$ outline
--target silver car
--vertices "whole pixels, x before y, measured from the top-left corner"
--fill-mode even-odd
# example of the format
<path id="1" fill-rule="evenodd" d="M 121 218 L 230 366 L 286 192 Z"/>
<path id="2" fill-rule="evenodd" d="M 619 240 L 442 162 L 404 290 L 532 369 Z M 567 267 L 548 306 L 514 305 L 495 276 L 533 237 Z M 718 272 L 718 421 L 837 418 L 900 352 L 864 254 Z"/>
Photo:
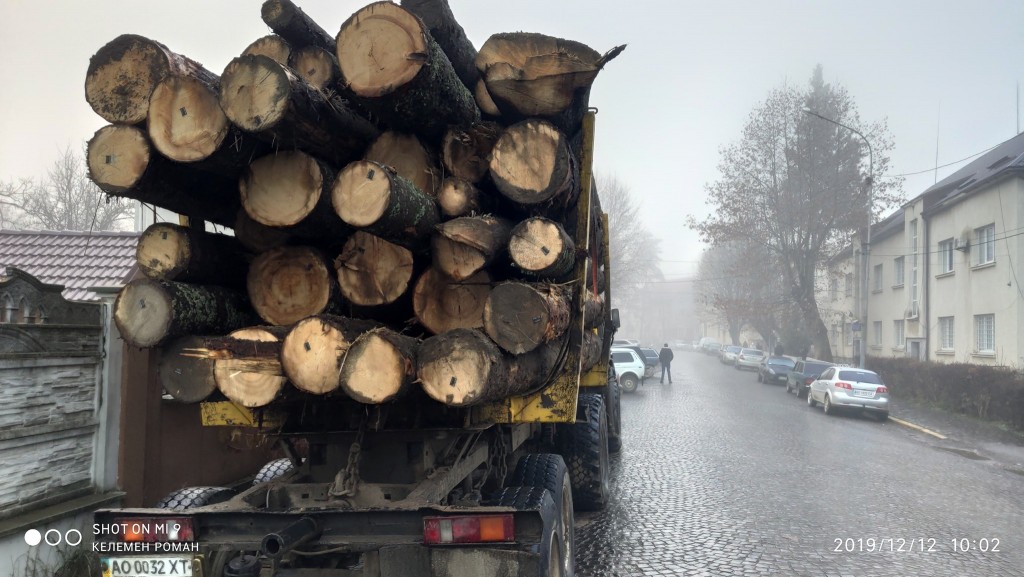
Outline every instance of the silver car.
<path id="1" fill-rule="evenodd" d="M 826 414 L 833 414 L 837 409 L 844 408 L 854 409 L 875 414 L 882 422 L 889 417 L 889 392 L 877 373 L 864 369 L 844 367 L 829 367 L 811 383 L 807 397 L 808 406 L 815 407 L 820 401 Z"/>
<path id="2" fill-rule="evenodd" d="M 766 353 L 760 350 L 747 348 L 743 348 L 736 356 L 735 364 L 734 365 L 737 370 L 746 369 L 758 370 L 761 364 L 765 359 Z"/>

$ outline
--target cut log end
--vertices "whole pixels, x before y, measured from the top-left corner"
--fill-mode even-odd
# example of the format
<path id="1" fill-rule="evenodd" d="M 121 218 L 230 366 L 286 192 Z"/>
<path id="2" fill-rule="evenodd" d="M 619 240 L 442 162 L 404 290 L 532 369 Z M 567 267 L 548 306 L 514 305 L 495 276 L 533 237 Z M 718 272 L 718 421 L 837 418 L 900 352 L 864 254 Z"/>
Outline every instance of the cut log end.
<path id="1" fill-rule="evenodd" d="M 574 249 L 568 236 L 555 222 L 542 218 L 531 218 L 517 226 L 513 231 L 509 245 L 509 253 L 515 265 L 525 272 L 537 275 L 557 276 L 566 272 L 566 255 L 571 253 Z M 570 267 L 573 261 L 569 261 Z"/>
<path id="2" fill-rule="evenodd" d="M 391 197 L 391 181 L 385 168 L 376 163 L 368 161 L 358 161 L 349 164 L 338 176 L 333 187 L 333 204 L 339 217 L 348 224 L 357 227 L 365 227 L 374 224 L 386 213 Z"/>
<path id="3" fill-rule="evenodd" d="M 311 315 L 322 313 L 330 303 L 334 283 L 333 275 L 322 256 L 316 251 L 307 247 L 278 247 L 258 256 L 251 264 L 247 281 L 249 295 L 253 306 L 263 319 L 274 325 L 289 325 Z"/>
<path id="4" fill-rule="evenodd" d="M 435 196 L 440 183 L 439 172 L 435 166 L 435 160 L 431 153 L 416 136 L 390 131 L 385 131 L 377 138 L 366 151 L 363 159 L 392 167 L 397 174 L 409 180 L 421 191 L 431 196 Z"/>
<path id="5" fill-rule="evenodd" d="M 571 180 L 568 144 L 560 131 L 550 123 L 536 120 L 528 120 L 510 127 L 498 140 L 493 149 L 490 164 L 490 173 L 500 192 L 517 203 L 530 205 L 546 202 L 566 189 Z"/>
<path id="6" fill-rule="evenodd" d="M 438 334 L 459 328 L 481 328 L 483 324 L 483 308 L 490 290 L 490 278 L 486 271 L 481 271 L 463 281 L 454 281 L 437 269 L 431 268 L 422 275 L 415 286 L 413 296 L 414 311 L 421 324 L 433 333 Z"/>
<path id="7" fill-rule="evenodd" d="M 320 318 L 312 317 L 296 323 L 283 342 L 281 356 L 282 363 L 286 374 L 296 388 L 311 393 L 321 395 L 338 389 L 342 363 L 351 343 L 342 330 Z"/>
<path id="8" fill-rule="evenodd" d="M 207 158 L 220 147 L 230 128 L 229 122 L 220 106 L 215 88 L 193 77 L 181 76 L 169 76 L 157 84 L 150 98 L 148 118 L 148 131 L 153 144 L 163 155 L 180 162 L 192 162 Z"/>
<path id="9" fill-rule="evenodd" d="M 409 12 L 390 2 L 375 2 L 356 12 L 342 27 L 337 37 L 337 58 L 344 78 L 350 89 L 359 96 L 373 98 L 388 94 L 415 78 L 427 60 L 428 48 L 427 37 L 420 20 Z M 366 55 L 372 55 L 372 65 L 368 63 Z"/>
<path id="10" fill-rule="evenodd" d="M 323 174 L 317 162 L 309 155 L 296 151 L 267 155 L 253 162 L 240 182 L 240 192 L 243 206 L 248 214 L 256 221 L 267 226 L 290 226 L 299 223 L 313 211 L 319 201 L 323 188 Z"/>
<path id="11" fill-rule="evenodd" d="M 125 286 L 117 297 L 114 306 L 113 316 L 120 332 L 131 344 L 140 347 L 149 347 L 156 346 L 166 337 L 173 318 L 173 304 L 168 294 L 157 282 L 139 279 Z"/>
<path id="12" fill-rule="evenodd" d="M 425 358 L 421 356 L 418 369 L 418 376 L 424 391 L 433 399 L 450 406 L 465 406 L 472 405 L 490 380 L 493 369 L 500 357 L 486 347 L 469 346 L 456 343 L 443 352 L 435 355 L 430 354 Z"/>
<path id="13" fill-rule="evenodd" d="M 166 223 L 156 223 L 148 228 L 141 236 L 137 245 L 136 255 L 139 268 L 147 277 L 160 279 L 173 280 L 175 276 L 187 267 L 191 259 L 191 246 L 189 237 L 180 227 Z"/>
<path id="14" fill-rule="evenodd" d="M 190 335 L 173 340 L 160 349 L 160 357 L 157 370 L 162 388 L 176 400 L 185 403 L 197 403 L 209 397 L 217 388 L 214 376 L 214 361 L 210 359 L 197 358 L 184 355 L 185 350 L 203 346 L 203 337 Z"/>
<path id="15" fill-rule="evenodd" d="M 266 56 L 258 55 L 248 55 L 233 59 L 225 69 L 221 78 L 220 105 L 228 118 L 239 127 L 250 132 L 257 132 L 274 126 L 283 118 L 289 109 L 291 92 L 291 84 L 286 72 L 278 62 Z"/>
<path id="16" fill-rule="evenodd" d="M 271 34 L 258 39 L 243 50 L 242 56 L 255 55 L 260 55 L 268 57 L 282 65 L 288 65 L 291 52 L 291 48 L 285 39 L 275 34 Z"/>
<path id="17" fill-rule="evenodd" d="M 461 281 L 471 276 L 486 266 L 490 259 L 483 252 L 476 248 L 448 238 L 436 233 L 432 238 L 432 256 L 434 266 L 456 281 Z"/>
<path id="18" fill-rule="evenodd" d="M 516 355 L 528 352 L 540 345 L 561 336 L 569 323 L 569 302 L 564 295 L 551 286 L 542 286 L 538 287 L 516 282 L 499 284 L 491 292 L 486 303 L 484 313 L 484 325 L 486 333 L 503 349 Z"/>
<path id="19" fill-rule="evenodd" d="M 279 396 L 284 387 L 286 380 L 281 371 L 279 362 L 276 358 L 260 363 L 260 370 L 254 370 L 254 364 L 244 359 L 233 359 L 215 359 L 213 369 L 217 387 L 229 399 L 237 403 L 250 408 L 266 406 Z M 273 332 L 261 327 L 249 327 L 232 332 L 229 336 L 236 339 L 260 342 L 276 342 L 280 340 Z M 276 363 L 276 372 L 273 368 Z"/>
<path id="20" fill-rule="evenodd" d="M 337 63 L 334 56 L 325 50 L 315 46 L 309 46 L 291 53 L 289 64 L 302 79 L 311 86 L 320 89 L 324 89 L 333 85 L 338 79 Z"/>
<path id="21" fill-rule="evenodd" d="M 481 192 L 471 182 L 458 178 L 446 178 L 438 192 L 437 200 L 443 216 L 455 218 L 479 212 L 481 208 Z"/>
<path id="22" fill-rule="evenodd" d="M 399 394 L 415 374 L 415 368 L 409 359 L 405 358 L 395 345 L 372 331 L 357 338 L 348 351 L 342 370 L 343 387 L 348 395 L 357 401 L 368 404 L 379 404 L 393 399 Z"/>
<path id="23" fill-rule="evenodd" d="M 136 127 L 120 125 L 109 125 L 99 129 L 89 141 L 87 147 L 87 160 L 90 178 L 104 191 L 113 193 L 125 191 L 132 188 L 144 174 L 150 162 L 151 149 L 148 139 L 143 131 Z"/>
<path id="24" fill-rule="evenodd" d="M 407 249 L 365 232 L 357 231 L 346 242 L 340 254 L 334 262 L 342 295 L 351 303 L 362 306 L 374 306 L 392 303 L 407 292 L 413 275 L 413 253 Z"/>
<path id="25" fill-rule="evenodd" d="M 145 120 L 149 109 L 149 99 L 155 85 L 169 73 L 169 67 L 164 49 L 154 41 L 135 35 L 122 35 L 101 48 L 90 60 L 85 85 L 86 99 L 95 112 L 109 122 L 125 124 L 136 124 Z"/>

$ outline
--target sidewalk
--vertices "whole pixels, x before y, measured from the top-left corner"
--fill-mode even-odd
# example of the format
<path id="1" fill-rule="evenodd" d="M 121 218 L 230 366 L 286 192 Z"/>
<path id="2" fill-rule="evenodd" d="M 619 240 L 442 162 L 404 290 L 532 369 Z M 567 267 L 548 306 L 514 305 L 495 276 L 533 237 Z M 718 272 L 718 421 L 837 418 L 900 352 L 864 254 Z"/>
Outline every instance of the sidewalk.
<path id="1" fill-rule="evenodd" d="M 976 460 L 991 460 L 1000 464 L 1004 469 L 1024 475 L 1024 432 L 1017 432 L 980 419 L 951 413 L 929 407 L 907 400 L 892 399 L 891 416 L 924 428 L 947 438 L 943 439 L 930 435 L 926 436 L 934 446 Z"/>

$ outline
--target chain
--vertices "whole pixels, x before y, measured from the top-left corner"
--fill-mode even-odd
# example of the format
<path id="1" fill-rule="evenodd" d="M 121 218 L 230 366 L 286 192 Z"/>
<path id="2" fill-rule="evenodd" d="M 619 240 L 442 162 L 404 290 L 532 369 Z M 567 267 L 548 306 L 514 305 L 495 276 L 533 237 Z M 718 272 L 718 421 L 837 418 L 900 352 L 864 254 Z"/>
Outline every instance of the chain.
<path id="1" fill-rule="evenodd" d="M 348 461 L 346 468 L 338 473 L 330 490 L 330 494 L 335 497 L 352 496 L 357 492 L 359 480 L 359 462 L 361 454 L 361 446 L 365 433 L 367 424 L 367 420 L 364 416 L 354 441 L 350 446 Z"/>

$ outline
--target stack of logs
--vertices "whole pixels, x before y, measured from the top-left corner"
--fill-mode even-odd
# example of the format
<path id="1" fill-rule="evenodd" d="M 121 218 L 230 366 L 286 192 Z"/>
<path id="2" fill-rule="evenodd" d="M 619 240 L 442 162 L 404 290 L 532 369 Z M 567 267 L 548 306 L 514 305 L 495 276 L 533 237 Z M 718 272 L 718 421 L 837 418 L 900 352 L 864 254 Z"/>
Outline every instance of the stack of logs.
<path id="1" fill-rule="evenodd" d="M 114 318 L 123 338 L 134 347 L 162 347 L 161 380 L 167 392 L 184 403 L 202 401 L 217 390 L 232 401 L 254 408 L 294 396 L 340 394 L 370 405 L 395 400 L 419 388 L 449 406 L 469 406 L 539 389 L 549 383 L 567 356 L 571 320 L 585 307 L 588 329 L 601 323 L 603 273 L 589 268 L 586 293 L 572 282 L 576 266 L 600 263 L 596 241 L 588 253 L 576 248 L 582 123 L 595 74 L 623 48 L 602 55 L 581 44 L 532 33 L 495 34 L 477 52 L 454 18 L 446 0 L 377 1 L 354 13 L 333 37 L 288 0 L 266 0 L 261 16 L 275 33 L 253 42 L 218 75 L 155 41 L 131 34 L 116 38 L 91 58 L 85 85 L 87 102 L 109 123 L 88 142 L 90 177 L 108 194 L 135 199 L 185 215 L 193 226 L 155 223 L 139 239 L 137 264 L 146 277 L 126 285 L 115 303 Z M 601 345 L 591 329 L 579 339 L 584 368 L 597 362 Z M 203 222 L 233 229 L 233 235 L 205 232 Z M 600 220 L 592 217 L 591 239 L 599 238 Z"/>

